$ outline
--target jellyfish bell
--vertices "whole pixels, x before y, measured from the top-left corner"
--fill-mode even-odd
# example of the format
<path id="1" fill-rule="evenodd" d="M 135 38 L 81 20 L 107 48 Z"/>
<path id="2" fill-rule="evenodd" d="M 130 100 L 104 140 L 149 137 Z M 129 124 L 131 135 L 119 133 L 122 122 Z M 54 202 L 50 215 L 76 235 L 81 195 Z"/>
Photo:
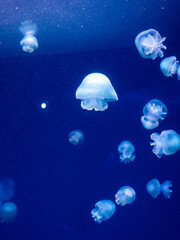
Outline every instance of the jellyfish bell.
<path id="1" fill-rule="evenodd" d="M 161 38 L 161 36 L 158 31 L 157 31 L 153 29 L 149 29 L 138 34 L 135 39 L 135 44 L 140 54 L 143 58 L 150 58 L 154 60 L 158 56 L 162 58 L 164 54 L 163 53 L 162 49 L 166 49 L 166 46 L 163 45 L 163 41 L 164 42 L 166 38 Z"/>
<path id="2" fill-rule="evenodd" d="M 84 135 L 82 131 L 80 130 L 75 130 L 71 132 L 70 132 L 68 136 L 69 140 L 69 142 L 73 144 L 74 145 L 82 144 L 84 140 Z"/>
<path id="3" fill-rule="evenodd" d="M 124 206 L 124 205 L 132 203 L 135 199 L 136 198 L 136 194 L 133 188 L 132 188 L 128 186 L 123 186 L 125 187 L 121 187 L 118 191 L 115 196 L 115 200 L 118 206 L 119 205 Z"/>
<path id="4" fill-rule="evenodd" d="M 91 212 L 92 218 L 93 218 L 95 222 L 100 223 L 103 221 L 105 221 L 111 217 L 112 217 L 112 216 L 115 212 L 116 208 L 114 203 L 110 200 L 100 200 L 102 201 L 98 201 L 95 205 L 95 207 Z"/>
<path id="5" fill-rule="evenodd" d="M 3 203 L 0 207 L 0 219 L 1 223 L 5 223 L 12 222 L 16 216 L 17 214 L 17 206 L 12 202 L 7 202 Z"/>
<path id="6" fill-rule="evenodd" d="M 82 100 L 81 103 L 81 107 L 84 109 L 88 110 L 103 111 L 107 109 L 108 107 L 107 101 L 117 101 L 118 99 L 117 95 L 110 81 L 104 74 L 98 73 L 93 73 L 86 76 L 79 87 L 78 88 L 76 92 L 76 99 L 78 99 Z"/>
<path id="7" fill-rule="evenodd" d="M 174 56 L 172 56 L 170 57 L 165 58 L 161 61 L 160 66 L 160 68 L 164 75 L 167 77 L 171 76 L 171 77 L 175 74 L 177 73 L 177 77 L 178 75 L 179 61 L 176 60 L 178 59 Z"/>
<path id="8" fill-rule="evenodd" d="M 30 20 L 25 20 L 27 21 L 22 22 L 20 27 L 19 28 L 19 29 L 23 35 L 35 35 L 37 31 L 37 25 Z"/>
<path id="9" fill-rule="evenodd" d="M 25 52 L 32 53 L 34 50 L 38 48 L 38 42 L 36 38 L 32 35 L 25 35 L 23 39 L 21 40 L 20 44 Z"/>

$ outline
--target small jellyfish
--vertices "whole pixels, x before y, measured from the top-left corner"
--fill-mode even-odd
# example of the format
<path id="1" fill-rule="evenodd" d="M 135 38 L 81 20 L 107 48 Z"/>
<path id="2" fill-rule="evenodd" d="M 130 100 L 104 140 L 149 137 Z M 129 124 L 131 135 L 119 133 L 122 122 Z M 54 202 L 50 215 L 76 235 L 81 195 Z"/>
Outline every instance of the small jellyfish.
<path id="1" fill-rule="evenodd" d="M 125 164 L 130 162 L 133 161 L 134 161 L 135 155 L 133 153 L 135 149 L 132 143 L 131 142 L 126 140 L 126 141 L 121 142 L 118 147 L 118 150 L 120 154 L 121 152 L 120 157 L 120 161 L 125 163 Z"/>
<path id="2" fill-rule="evenodd" d="M 93 73 L 86 76 L 79 87 L 78 88 L 76 92 L 76 99 L 78 99 L 82 100 L 81 103 L 81 107 L 84 109 L 88 110 L 103 111 L 107 109 L 108 107 L 107 101 L 117 101 L 118 99 L 117 95 L 110 81 L 104 74 L 98 73 Z"/>
<path id="3" fill-rule="evenodd" d="M 17 206 L 12 202 L 7 202 L 3 203 L 0 207 L 0 221 L 1 223 L 5 223 L 12 222 L 16 216 L 17 214 Z"/>
<path id="4" fill-rule="evenodd" d="M 68 136 L 69 138 L 69 142 L 73 144 L 74 145 L 82 144 L 84 140 L 84 135 L 82 131 L 80 130 L 75 130 L 71 132 L 70 132 Z"/>
<path id="5" fill-rule="evenodd" d="M 98 201 L 95 205 L 95 208 L 91 211 L 92 217 L 92 219 L 93 217 L 95 222 L 100 223 L 103 221 L 105 221 L 110 218 L 114 214 L 116 209 L 115 205 L 112 201 L 108 200 L 100 200 L 102 201 Z"/>
<path id="6" fill-rule="evenodd" d="M 158 127 L 159 123 L 159 121 L 164 120 L 167 114 L 167 109 L 165 105 L 159 100 L 155 99 L 154 99 L 150 101 L 144 106 L 143 111 L 144 116 L 141 117 L 141 121 L 143 126 L 147 129 L 150 130 L 155 128 Z"/>
<path id="7" fill-rule="evenodd" d="M 171 56 L 171 57 L 164 58 L 161 62 L 160 64 L 160 68 L 164 75 L 167 77 L 171 76 L 171 78 L 174 74 L 178 74 L 177 75 L 178 80 L 180 80 L 180 67 L 179 62 L 175 56 Z"/>
<path id="8" fill-rule="evenodd" d="M 135 39 L 135 44 L 140 54 L 143 58 L 149 58 L 154 59 L 158 56 L 162 58 L 163 57 L 163 53 L 162 49 L 166 49 L 166 46 L 163 45 L 163 41 L 164 42 L 166 38 L 161 38 L 161 36 L 158 31 L 157 31 L 153 29 L 149 29 L 138 34 Z"/>
<path id="9" fill-rule="evenodd" d="M 37 26 L 36 24 L 31 21 L 33 20 L 24 20 L 26 21 L 22 22 L 20 27 L 19 28 L 19 29 L 23 35 L 35 35 L 37 31 Z"/>
<path id="10" fill-rule="evenodd" d="M 23 48 L 23 51 L 31 53 L 36 49 L 38 48 L 38 43 L 36 38 L 32 35 L 25 35 L 23 39 L 21 40 L 20 44 Z"/>
<path id="11" fill-rule="evenodd" d="M 136 194 L 133 188 L 132 188 L 128 186 L 123 186 L 125 187 L 121 187 L 118 191 L 115 196 L 115 200 L 118 206 L 119 205 L 124 206 L 124 205 L 132 203 L 135 199 L 136 198 Z"/>
<path id="12" fill-rule="evenodd" d="M 163 154 L 168 155 L 170 155 L 176 153 L 179 149 L 180 151 L 180 135 L 178 134 L 173 130 L 165 130 L 160 133 L 162 134 L 155 133 L 151 134 L 150 138 L 155 142 L 151 142 L 150 145 L 154 147 L 153 150 L 152 150 L 154 154 L 156 154 L 158 158 L 161 158 Z"/>
<path id="13" fill-rule="evenodd" d="M 157 179 L 153 179 L 147 183 L 146 188 L 148 193 L 154 198 L 155 198 L 162 192 L 165 198 L 170 198 L 171 196 L 172 190 L 169 188 L 172 187 L 171 181 L 169 180 L 164 181 L 161 185 L 160 183 Z"/>

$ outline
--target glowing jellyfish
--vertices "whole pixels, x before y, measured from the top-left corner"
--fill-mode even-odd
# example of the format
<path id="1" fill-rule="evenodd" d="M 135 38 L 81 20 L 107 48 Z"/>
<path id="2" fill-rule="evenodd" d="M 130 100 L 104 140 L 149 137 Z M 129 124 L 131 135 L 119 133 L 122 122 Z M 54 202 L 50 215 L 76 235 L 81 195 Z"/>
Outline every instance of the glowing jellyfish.
<path id="1" fill-rule="evenodd" d="M 135 155 L 133 153 L 135 149 L 132 143 L 131 142 L 126 140 L 126 141 L 121 142 L 118 147 L 118 150 L 120 154 L 121 152 L 120 157 L 120 161 L 125 163 L 125 164 L 130 162 L 133 161 L 134 161 Z"/>
<path id="2" fill-rule="evenodd" d="M 166 46 L 163 45 L 163 41 L 164 42 L 166 38 L 161 38 L 161 36 L 157 31 L 153 29 L 149 29 L 138 34 L 135 39 L 135 44 L 140 54 L 143 58 L 149 58 L 154 59 L 158 56 L 162 58 L 163 57 L 163 53 L 162 49 L 166 49 Z"/>
<path id="3" fill-rule="evenodd" d="M 157 179 L 153 179 L 147 183 L 146 188 L 148 193 L 154 198 L 155 198 L 162 192 L 165 198 L 170 198 L 171 196 L 172 190 L 169 188 L 172 187 L 171 181 L 169 180 L 167 180 L 161 184 L 160 183 Z"/>
<path id="4" fill-rule="evenodd" d="M 5 223 L 12 222 L 16 216 L 17 214 L 17 206 L 12 202 L 7 202 L 3 203 L 0 207 L 0 219 L 1 223 Z"/>
<path id="5" fill-rule="evenodd" d="M 171 57 L 164 58 L 161 62 L 160 64 L 160 68 L 164 75 L 167 77 L 171 76 L 171 78 L 174 74 L 178 74 L 177 75 L 178 80 L 180 80 L 180 69 L 179 60 L 178 62 L 175 56 L 171 56 Z"/>
<path id="6" fill-rule="evenodd" d="M 82 144 L 84 140 L 84 135 L 82 131 L 80 130 L 75 130 L 71 132 L 70 132 L 68 136 L 69 138 L 69 142 L 73 144 L 74 145 Z"/>
<path id="7" fill-rule="evenodd" d="M 108 107 L 107 101 L 117 101 L 118 99 L 117 95 L 110 81 L 104 74 L 98 73 L 93 73 L 86 76 L 79 87 L 78 88 L 76 92 L 76 98 L 82 100 L 81 103 L 81 107 L 84 109 L 88 110 L 103 111 L 107 109 Z"/>
<path id="8" fill-rule="evenodd" d="M 14 195 L 14 189 L 15 185 L 13 180 L 10 178 L 5 178 L 1 180 L 0 181 L 0 204 L 4 201 L 9 201 Z"/>
<path id="9" fill-rule="evenodd" d="M 20 45 L 22 46 L 23 50 L 23 51 L 31 53 L 36 49 L 38 48 L 38 42 L 35 36 L 33 35 L 35 35 L 37 31 L 37 27 L 36 24 L 31 21 L 27 20 L 29 21 L 26 21 L 22 22 L 20 27 L 19 28 L 21 32 L 24 36 L 25 37 L 21 40 Z"/>
<path id="10" fill-rule="evenodd" d="M 164 120 L 167 114 L 167 109 L 165 105 L 160 101 L 156 99 L 154 99 L 150 101 L 144 106 L 143 111 L 144 116 L 141 117 L 141 121 L 144 128 L 149 129 L 149 130 L 158 127 L 159 123 L 159 121 Z"/>
<path id="11" fill-rule="evenodd" d="M 36 49 L 38 48 L 38 43 L 36 38 L 32 35 L 25 35 L 23 39 L 21 40 L 20 45 L 22 46 L 23 50 L 23 51 L 31 53 Z"/>
<path id="12" fill-rule="evenodd" d="M 170 130 L 165 130 L 160 133 L 162 134 L 155 133 L 151 134 L 150 138 L 155 142 L 151 142 L 150 145 L 154 147 L 152 151 L 153 151 L 153 153 L 157 155 L 158 158 L 161 158 L 163 154 L 168 155 L 170 155 L 176 153 L 179 149 L 180 151 L 180 135 L 175 132 L 176 131 Z"/>
<path id="13" fill-rule="evenodd" d="M 45 109 L 47 107 L 46 103 L 42 103 L 41 106 L 42 109 Z"/>
<path id="14" fill-rule="evenodd" d="M 128 186 L 123 186 L 125 187 L 121 187 L 118 191 L 115 196 L 115 200 L 118 206 L 119 205 L 124 206 L 124 205 L 132 203 L 135 199 L 136 198 L 136 194 L 133 188 L 132 188 Z"/>
<path id="15" fill-rule="evenodd" d="M 100 200 L 102 201 L 98 201 L 95 205 L 95 208 L 91 211 L 92 217 L 92 219 L 93 217 L 95 222 L 100 223 L 103 221 L 105 221 L 111 217 L 114 213 L 116 209 L 115 205 L 112 201 L 108 200 Z"/>

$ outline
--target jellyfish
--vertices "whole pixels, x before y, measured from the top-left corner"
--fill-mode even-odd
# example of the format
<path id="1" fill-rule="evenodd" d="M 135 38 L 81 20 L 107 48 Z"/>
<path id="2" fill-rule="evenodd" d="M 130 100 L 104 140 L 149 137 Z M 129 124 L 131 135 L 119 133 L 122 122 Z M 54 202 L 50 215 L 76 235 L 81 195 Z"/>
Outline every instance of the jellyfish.
<path id="1" fill-rule="evenodd" d="M 167 109 L 165 105 L 159 100 L 155 99 L 154 99 L 150 101 L 144 106 L 143 111 L 144 116 L 141 117 L 141 121 L 143 126 L 147 129 L 150 130 L 155 128 L 158 127 L 159 123 L 159 121 L 164 120 L 167 114 Z"/>
<path id="2" fill-rule="evenodd" d="M 76 92 L 76 99 L 78 99 L 82 100 L 81 103 L 81 107 L 84 109 L 88 110 L 103 111 L 107 109 L 108 107 L 107 101 L 117 101 L 118 99 L 117 95 L 110 81 L 104 74 L 98 73 L 93 73 L 86 76 L 79 87 L 78 88 Z"/>
<path id="3" fill-rule="evenodd" d="M 177 75 L 178 80 L 180 80 L 180 67 L 179 62 L 175 56 L 171 56 L 171 57 L 164 58 L 161 62 L 160 64 L 160 68 L 164 75 L 167 77 L 171 76 L 171 78 L 174 74 L 178 74 Z"/>
<path id="4" fill-rule="evenodd" d="M 133 153 L 135 149 L 132 143 L 131 142 L 126 140 L 126 141 L 121 142 L 118 147 L 118 150 L 120 154 L 121 152 L 120 157 L 120 161 L 125 163 L 125 164 L 130 162 L 133 161 L 134 161 L 135 155 Z"/>
<path id="5" fill-rule="evenodd" d="M 15 204 L 12 202 L 7 202 L 3 203 L 0 207 L 0 221 L 1 223 L 5 223 L 12 222 L 16 216 L 17 214 L 17 208 L 16 204 Z"/>
<path id="6" fill-rule="evenodd" d="M 69 142 L 73 144 L 74 145 L 82 144 L 84 140 L 84 135 L 82 131 L 80 130 L 75 130 L 71 132 L 70 132 L 68 136 L 69 138 Z"/>
<path id="7" fill-rule="evenodd" d="M 155 198 L 162 192 L 165 198 L 170 198 L 171 196 L 172 190 L 169 188 L 172 187 L 171 181 L 169 180 L 164 181 L 161 185 L 160 183 L 157 179 L 153 179 L 147 183 L 146 188 L 148 193 L 154 198 Z"/>
<path id="8" fill-rule="evenodd" d="M 20 44 L 25 52 L 31 53 L 36 49 L 38 48 L 38 42 L 35 36 L 34 35 L 36 34 L 37 30 L 37 25 L 31 21 L 27 20 L 29 21 L 26 21 L 22 22 L 20 27 L 19 28 L 21 32 L 24 36 L 22 40 L 21 39 Z"/>
<path id="9" fill-rule="evenodd" d="M 157 56 L 161 57 L 162 58 L 164 54 L 163 53 L 162 49 L 166 49 L 166 46 L 162 44 L 164 42 L 166 38 L 161 38 L 161 36 L 158 31 L 157 31 L 153 29 L 149 29 L 138 34 L 135 39 L 135 44 L 140 54 L 143 58 L 150 58 L 154 60 Z"/>
<path id="10" fill-rule="evenodd" d="M 23 50 L 23 51 L 31 53 L 36 49 L 38 48 L 38 43 L 36 38 L 32 35 L 25 35 L 23 39 L 21 40 L 20 45 L 22 46 Z"/>
<path id="11" fill-rule="evenodd" d="M 112 216 L 115 212 L 116 208 L 114 203 L 110 200 L 100 200 L 102 201 L 98 201 L 95 205 L 95 208 L 91 211 L 92 217 L 92 219 L 93 217 L 95 222 L 100 223 L 103 221 L 105 221 L 111 217 L 112 217 Z"/>
<path id="12" fill-rule="evenodd" d="M 173 130 L 165 130 L 160 133 L 162 134 L 155 133 L 151 134 L 150 138 L 155 142 L 151 142 L 150 145 L 153 146 L 153 150 L 152 150 L 154 154 L 156 154 L 158 158 L 161 158 L 163 154 L 168 155 L 170 155 L 176 153 L 179 149 L 180 151 L 180 135 L 178 134 Z"/>
<path id="13" fill-rule="evenodd" d="M 4 201 L 9 201 L 14 195 L 14 185 L 15 187 L 14 181 L 10 178 L 5 178 L 1 180 L 0 181 L 0 204 Z"/>
<path id="14" fill-rule="evenodd" d="M 128 186 L 123 186 L 125 187 L 121 187 L 118 191 L 115 196 L 115 200 L 118 206 L 119 205 L 124 206 L 124 205 L 132 203 L 135 199 L 136 198 L 136 194 L 133 188 L 132 188 Z"/>

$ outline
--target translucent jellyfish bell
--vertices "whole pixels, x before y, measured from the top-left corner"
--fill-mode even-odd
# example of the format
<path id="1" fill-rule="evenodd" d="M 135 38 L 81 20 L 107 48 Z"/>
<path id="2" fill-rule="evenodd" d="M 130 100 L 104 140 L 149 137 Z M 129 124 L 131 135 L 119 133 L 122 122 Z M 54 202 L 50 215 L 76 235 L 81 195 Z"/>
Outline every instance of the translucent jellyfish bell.
<path id="1" fill-rule="evenodd" d="M 23 35 L 35 35 L 37 31 L 37 25 L 30 20 L 25 20 L 27 21 L 22 22 L 20 27 L 19 28 L 19 29 Z"/>
<path id="2" fill-rule="evenodd" d="M 25 52 L 32 53 L 34 50 L 38 48 L 38 42 L 36 38 L 32 35 L 25 35 L 23 39 L 21 40 L 20 44 Z"/>
<path id="3" fill-rule="evenodd" d="M 108 107 L 107 101 L 117 101 L 118 99 L 117 95 L 110 81 L 104 74 L 98 73 L 93 73 L 86 76 L 79 87 L 78 88 L 76 92 L 76 98 L 82 100 L 81 103 L 81 107 L 84 109 L 88 110 L 103 111 L 107 109 Z"/>
<path id="4" fill-rule="evenodd" d="M 171 76 L 171 78 L 174 74 L 178 74 L 177 75 L 178 80 L 180 80 L 180 71 L 179 73 L 180 69 L 179 71 L 180 68 L 179 61 L 176 60 L 178 59 L 174 56 L 172 56 L 170 57 L 165 58 L 161 61 L 160 66 L 160 68 L 164 75 L 167 77 Z"/>
<path id="5" fill-rule="evenodd" d="M 176 153 L 179 149 L 180 151 L 180 135 L 178 134 L 173 130 L 165 130 L 160 133 L 162 134 L 155 133 L 151 134 L 150 138 L 155 142 L 151 142 L 150 145 L 153 146 L 153 150 L 152 150 L 154 154 L 156 154 L 158 158 L 161 158 L 163 154 L 168 155 L 170 155 Z"/>
<path id="6" fill-rule="evenodd" d="M 150 101 L 144 106 L 143 111 L 144 116 L 141 117 L 141 120 L 143 127 L 149 130 L 153 129 L 159 126 L 159 121 L 164 120 L 167 114 L 167 109 L 165 105 L 159 100 L 155 99 L 154 99 Z"/>
<path id="7" fill-rule="evenodd" d="M 172 190 L 169 188 L 172 187 L 171 181 L 169 180 L 167 180 L 161 184 L 160 183 L 157 179 L 153 179 L 147 183 L 146 188 L 147 192 L 154 198 L 155 198 L 162 192 L 165 198 L 170 198 L 171 196 Z"/>
<path id="8" fill-rule="evenodd" d="M 163 45 L 163 41 L 164 42 L 166 38 L 161 38 L 161 36 L 157 31 L 153 29 L 149 29 L 138 34 L 135 39 L 135 44 L 140 54 L 143 58 L 149 58 L 154 59 L 158 56 L 162 58 L 163 57 L 163 53 L 162 49 L 166 49 L 166 46 Z"/>
<path id="9" fill-rule="evenodd" d="M 136 198 L 136 194 L 133 188 L 132 188 L 128 186 L 123 186 L 125 187 L 121 187 L 118 191 L 115 196 L 115 200 L 118 206 L 119 205 L 124 206 L 124 205 L 132 203 L 135 199 Z"/>
<path id="10" fill-rule="evenodd" d="M 12 222 L 16 216 L 17 214 L 17 206 L 12 202 L 7 202 L 3 203 L 0 207 L 0 219 L 1 223 L 5 223 Z"/>
<path id="11" fill-rule="evenodd" d="M 120 154 L 120 161 L 125 163 L 125 164 L 130 162 L 133 161 L 134 161 L 135 155 L 132 153 L 136 150 L 135 149 L 132 143 L 131 142 L 126 140 L 126 141 L 121 142 L 118 147 L 118 150 Z"/>
<path id="12" fill-rule="evenodd" d="M 84 140 L 84 135 L 82 131 L 80 130 L 75 130 L 71 132 L 70 132 L 68 136 L 69 138 L 69 142 L 73 144 L 74 145 L 82 144 Z"/>
<path id="13" fill-rule="evenodd" d="M 105 221 L 111 217 L 114 213 L 116 209 L 115 205 L 112 201 L 108 200 L 100 200 L 102 201 L 98 201 L 95 205 L 95 208 L 91 211 L 92 217 L 92 219 L 93 217 L 95 222 L 100 223 L 103 221 Z"/>

